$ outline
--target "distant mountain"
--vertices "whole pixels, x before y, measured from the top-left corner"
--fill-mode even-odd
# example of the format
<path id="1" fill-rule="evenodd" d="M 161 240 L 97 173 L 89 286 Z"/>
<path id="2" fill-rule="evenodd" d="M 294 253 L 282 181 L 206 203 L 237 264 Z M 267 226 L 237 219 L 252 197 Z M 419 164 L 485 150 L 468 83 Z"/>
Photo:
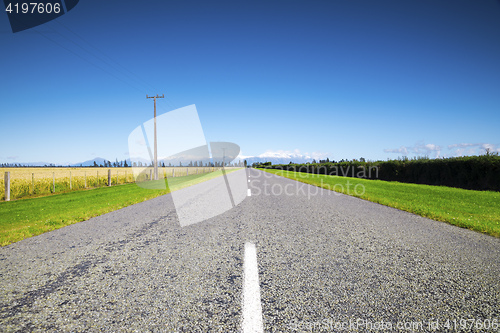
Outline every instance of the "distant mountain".
<path id="1" fill-rule="evenodd" d="M 94 165 L 94 161 L 97 165 L 103 165 L 105 160 L 106 162 L 109 160 L 102 158 L 98 157 L 91 160 L 88 160 L 84 162 L 72 164 L 70 165 L 71 167 L 88 166 L 92 166 Z M 112 160 L 111 162 L 113 162 Z"/>
<path id="2" fill-rule="evenodd" d="M 288 151 L 278 151 L 274 152 L 269 151 L 257 156 L 237 156 L 232 163 L 236 163 L 246 160 L 249 165 L 259 162 L 270 162 L 273 164 L 287 164 L 291 162 L 296 163 L 303 163 L 312 162 L 313 158 L 310 156 Z M 176 155 L 166 159 L 158 159 L 168 165 L 169 162 L 173 165 L 178 165 L 178 163 L 182 161 L 182 165 L 187 165 L 191 158 L 191 156 L 184 156 L 183 153 L 178 156 Z M 93 166 L 94 162 L 98 165 L 104 165 L 104 162 L 108 160 L 100 157 L 99 157 L 79 163 L 70 164 L 71 167 L 78 167 L 82 166 L 84 167 Z M 17 165 L 38 167 L 49 166 L 67 166 L 67 164 L 56 164 L 45 162 L 30 162 L 28 163 L 17 163 Z M 140 161 L 144 164 L 152 163 L 149 160 L 139 159 L 135 161 Z M 127 165 L 132 166 L 130 159 L 126 159 Z M 210 162 L 207 160 L 202 160 L 203 164 Z M 114 158 L 113 160 L 109 160 L 111 163 L 115 162 Z M 193 159 L 197 160 L 200 158 L 195 158 Z"/>
<path id="3" fill-rule="evenodd" d="M 290 162 L 295 163 L 303 163 L 312 162 L 313 158 L 297 157 L 291 157 L 293 158 L 287 157 L 260 157 L 256 156 L 258 157 L 248 157 L 241 160 L 246 160 L 249 165 L 260 162 L 270 162 L 273 164 L 289 164 Z"/>
<path id="4" fill-rule="evenodd" d="M 312 162 L 313 158 L 307 155 L 303 155 L 299 153 L 295 153 L 286 151 L 279 151 L 275 152 L 266 152 L 260 155 L 256 156 L 238 156 L 235 161 L 242 160 L 246 160 L 249 165 L 260 162 L 270 162 L 273 164 L 289 164 L 290 162 L 295 163 L 303 163 Z"/>
<path id="5" fill-rule="evenodd" d="M 113 164 L 116 160 L 117 159 L 112 159 L 110 160 L 99 157 L 98 157 L 91 160 L 89 160 L 82 162 L 76 163 L 69 165 L 72 167 L 77 167 L 84 166 L 82 167 L 94 166 L 94 162 L 99 166 L 104 164 L 105 161 L 109 161 Z M 140 159 L 141 163 L 147 164 L 152 163 L 148 160 Z M 127 159 L 125 160 L 128 166 L 131 166 L 132 164 L 130 160 L 131 159 Z M 124 160 L 119 160 L 119 162 L 123 161 Z"/>

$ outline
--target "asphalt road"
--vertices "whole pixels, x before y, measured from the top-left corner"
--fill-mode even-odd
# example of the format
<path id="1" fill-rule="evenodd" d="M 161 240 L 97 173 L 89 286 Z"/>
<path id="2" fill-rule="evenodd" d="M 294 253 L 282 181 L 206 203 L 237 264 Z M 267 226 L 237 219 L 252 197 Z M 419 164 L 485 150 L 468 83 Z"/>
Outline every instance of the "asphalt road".
<path id="1" fill-rule="evenodd" d="M 2 332 L 46 331 L 77 332 L 237 332 L 243 330 L 243 297 L 245 249 L 254 243 L 257 259 L 263 327 L 265 332 L 368 332 L 440 332 L 475 331 L 468 324 L 484 328 L 477 331 L 492 332 L 500 330 L 494 323 L 500 319 L 500 239 L 434 221 L 391 208 L 331 192 L 255 170 L 249 170 L 251 194 L 234 208 L 207 220 L 181 227 L 175 211 L 172 196 L 167 195 L 150 200 L 86 221 L 0 248 L 0 328 Z"/>

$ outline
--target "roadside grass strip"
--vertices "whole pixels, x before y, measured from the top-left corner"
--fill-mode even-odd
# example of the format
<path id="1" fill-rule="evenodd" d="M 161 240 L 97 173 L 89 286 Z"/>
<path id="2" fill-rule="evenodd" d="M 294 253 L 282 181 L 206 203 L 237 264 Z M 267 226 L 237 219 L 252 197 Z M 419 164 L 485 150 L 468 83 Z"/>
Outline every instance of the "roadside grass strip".
<path id="1" fill-rule="evenodd" d="M 478 191 L 447 187 L 385 181 L 336 176 L 321 175 L 288 171 L 261 169 L 264 171 L 298 181 L 338 192 L 409 212 L 438 221 L 446 222 L 456 226 L 485 233 L 500 238 L 500 193 L 492 191 Z"/>
<path id="2" fill-rule="evenodd" d="M 15 242 L 85 220 L 169 193 L 176 190 L 197 184 L 222 175 L 221 170 L 210 173 L 178 177 L 168 179 L 168 184 L 165 189 L 165 180 L 151 181 L 147 189 L 139 186 L 134 183 L 65 193 L 42 197 L 23 199 L 6 202 L 0 202 L 0 245 L 4 246 Z M 237 169 L 226 170 L 227 174 Z"/>

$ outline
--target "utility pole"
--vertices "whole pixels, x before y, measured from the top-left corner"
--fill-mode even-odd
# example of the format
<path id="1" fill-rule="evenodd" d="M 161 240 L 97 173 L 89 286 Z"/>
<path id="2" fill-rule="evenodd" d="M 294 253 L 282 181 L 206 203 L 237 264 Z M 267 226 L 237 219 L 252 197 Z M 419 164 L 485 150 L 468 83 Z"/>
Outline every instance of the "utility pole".
<path id="1" fill-rule="evenodd" d="M 161 96 L 158 95 L 149 97 L 151 96 L 146 95 L 146 98 L 153 98 L 154 100 L 154 179 L 158 181 L 158 170 L 157 151 L 157 136 L 156 117 L 156 99 L 159 98 L 164 98 L 164 94 Z"/>
<path id="2" fill-rule="evenodd" d="M 235 207 L 234 199 L 233 198 L 231 189 L 228 181 L 226 172 L 225 171 L 225 152 L 226 148 L 222 148 L 223 153 L 222 166 L 222 172 L 226 185 L 227 190 L 229 195 L 232 206 L 233 207 Z"/>

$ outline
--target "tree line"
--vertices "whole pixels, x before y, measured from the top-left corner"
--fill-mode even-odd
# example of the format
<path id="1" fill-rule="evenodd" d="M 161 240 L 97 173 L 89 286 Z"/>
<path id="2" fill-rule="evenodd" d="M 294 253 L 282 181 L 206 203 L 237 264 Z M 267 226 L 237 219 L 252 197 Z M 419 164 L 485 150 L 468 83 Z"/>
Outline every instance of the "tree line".
<path id="1" fill-rule="evenodd" d="M 87 166 L 83 166 L 81 163 L 80 166 L 73 165 L 73 166 L 68 165 L 64 165 L 46 164 L 43 166 L 31 166 L 26 164 L 10 163 L 1 163 L 0 167 L 7 168 L 7 167 L 12 168 L 20 168 L 24 167 L 31 168 L 56 167 L 101 167 L 105 168 L 120 167 L 154 167 L 154 162 L 146 163 L 139 161 L 130 163 L 130 161 L 124 160 L 119 161 L 116 159 L 114 163 L 108 160 L 104 160 L 103 162 L 98 164 L 96 161 L 93 161 L 93 165 Z M 158 166 L 161 167 L 222 167 L 223 163 L 221 162 L 214 162 L 192 161 L 185 163 L 180 162 L 176 165 L 170 164 L 169 162 L 167 166 L 163 161 L 159 161 Z M 224 163 L 224 166 L 231 167 L 242 167 L 246 166 L 246 159 L 243 163 L 242 161 L 231 163 Z"/>
<path id="2" fill-rule="evenodd" d="M 298 164 L 294 163 L 274 165 L 270 162 L 260 163 L 254 163 L 253 167 L 276 169 L 290 171 L 337 176 L 352 177 L 409 183 L 447 186 L 475 190 L 487 190 L 500 191 L 500 156 L 496 153 L 487 153 L 486 155 L 431 159 L 427 157 L 419 157 L 411 159 L 405 157 L 398 159 L 383 161 L 370 161 L 362 160 L 322 161 L 310 163 Z"/>

